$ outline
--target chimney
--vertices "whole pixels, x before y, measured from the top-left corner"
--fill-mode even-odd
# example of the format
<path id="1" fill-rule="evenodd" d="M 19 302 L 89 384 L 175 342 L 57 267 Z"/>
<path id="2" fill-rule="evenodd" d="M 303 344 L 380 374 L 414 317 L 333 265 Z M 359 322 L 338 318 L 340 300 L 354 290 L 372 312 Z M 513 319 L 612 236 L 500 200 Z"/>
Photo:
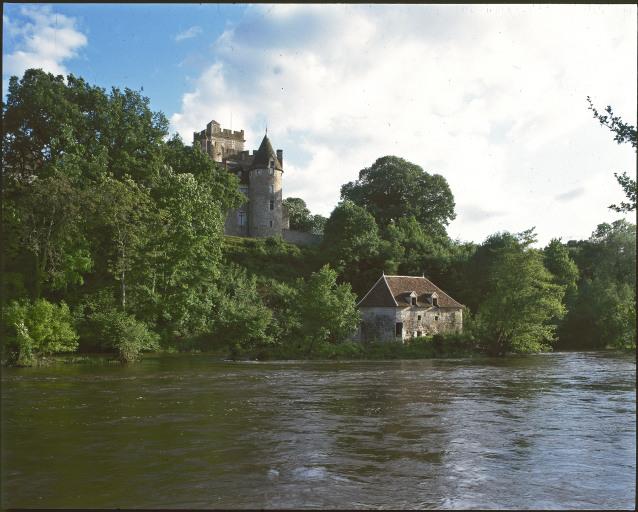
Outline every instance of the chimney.
<path id="1" fill-rule="evenodd" d="M 279 149 L 276 150 L 277 156 L 277 157 L 282 167 L 283 167 L 283 150 Z"/>

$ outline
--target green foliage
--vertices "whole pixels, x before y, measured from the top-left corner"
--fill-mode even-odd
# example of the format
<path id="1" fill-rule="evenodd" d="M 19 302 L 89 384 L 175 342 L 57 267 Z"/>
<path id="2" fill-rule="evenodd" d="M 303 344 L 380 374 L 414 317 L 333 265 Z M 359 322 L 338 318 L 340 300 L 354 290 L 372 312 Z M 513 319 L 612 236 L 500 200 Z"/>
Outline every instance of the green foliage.
<path id="1" fill-rule="evenodd" d="M 77 323 L 80 336 L 80 347 L 85 352 L 114 352 L 123 363 L 133 362 L 139 359 L 143 351 L 153 351 L 159 349 L 159 336 L 154 332 L 143 322 L 138 320 L 132 315 L 125 312 L 118 308 L 114 295 L 110 290 L 104 289 L 94 295 L 86 297 L 76 312 Z"/>
<path id="2" fill-rule="evenodd" d="M 313 227 L 312 215 L 304 200 L 300 198 L 291 197 L 285 199 L 283 202 L 283 206 L 288 213 L 290 229 L 306 232 L 310 232 Z"/>
<path id="3" fill-rule="evenodd" d="M 565 305 L 572 305 L 577 295 L 577 283 L 579 276 L 579 271 L 577 265 L 570 256 L 568 248 L 558 239 L 552 239 L 543 251 L 545 267 L 550 271 L 554 278 L 555 283 L 565 287 Z"/>
<path id="4" fill-rule="evenodd" d="M 587 241 L 571 242 L 568 246 L 579 268 L 582 278 L 579 283 L 577 299 L 569 311 L 564 324 L 560 331 L 561 346 L 568 347 L 601 348 L 611 347 L 620 348 L 635 348 L 636 332 L 635 321 L 636 245 L 635 225 L 620 219 L 611 224 L 601 223 Z"/>
<path id="5" fill-rule="evenodd" d="M 480 303 L 476 320 L 482 343 L 490 353 L 501 354 L 509 352 L 528 353 L 550 349 L 555 340 L 555 325 L 551 322 L 564 316 L 564 307 L 562 303 L 565 287 L 554 283 L 553 275 L 543 266 L 543 254 L 527 246 L 533 241 L 530 231 L 513 238 L 515 242 L 504 246 L 497 250 L 488 272 L 489 291 Z"/>
<path id="6" fill-rule="evenodd" d="M 263 344 L 268 344 L 273 341 L 268 335 L 268 329 L 272 316 L 272 312 L 263 303 L 257 292 L 256 277 L 248 275 L 244 268 L 233 265 L 227 265 L 222 271 L 214 289 L 211 314 L 212 323 L 209 338 L 214 345 L 229 345 L 235 356 L 247 350 L 252 350 Z"/>
<path id="7" fill-rule="evenodd" d="M 3 313 L 4 324 L 3 329 L 6 340 L 4 346 L 5 355 L 9 363 L 20 366 L 27 366 L 33 364 L 37 358 L 57 353 L 75 351 L 78 346 L 78 337 L 73 327 L 71 314 L 67 305 L 63 302 L 56 304 L 51 303 L 44 299 L 36 299 L 33 303 L 25 300 L 10 302 Z"/>
<path id="8" fill-rule="evenodd" d="M 296 305 L 296 310 L 301 320 L 301 335 L 306 341 L 308 348 L 308 353 L 312 353 L 314 344 L 323 342 L 338 343 L 350 337 L 355 331 L 360 319 L 355 300 L 356 296 L 352 292 L 349 284 L 337 284 L 337 273 L 326 264 L 319 271 L 312 274 L 309 279 L 299 285 L 299 292 Z"/>
<path id="9" fill-rule="evenodd" d="M 346 200 L 339 203 L 326 223 L 321 249 L 326 261 L 337 270 L 342 280 L 346 281 L 351 284 L 353 289 L 358 296 L 362 296 L 383 272 L 391 274 L 396 271 L 402 250 L 399 246 L 381 239 L 375 220 L 369 212 L 351 201 Z"/>
<path id="10" fill-rule="evenodd" d="M 378 159 L 371 167 L 359 171 L 359 180 L 342 185 L 340 198 L 352 201 L 356 204 L 367 209 L 373 216 L 379 226 L 384 229 L 392 220 L 398 221 L 400 218 L 412 216 L 431 234 L 445 235 L 445 226 L 455 218 L 454 207 L 454 198 L 447 182 L 443 176 L 436 174 L 432 175 L 424 171 L 421 167 L 396 156 L 386 156 Z"/>

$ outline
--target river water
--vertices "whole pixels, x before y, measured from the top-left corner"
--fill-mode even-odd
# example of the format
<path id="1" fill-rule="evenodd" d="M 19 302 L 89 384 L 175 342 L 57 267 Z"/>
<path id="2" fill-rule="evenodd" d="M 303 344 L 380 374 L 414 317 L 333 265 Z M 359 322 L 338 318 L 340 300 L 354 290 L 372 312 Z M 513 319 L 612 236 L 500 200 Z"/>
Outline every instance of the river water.
<path id="1" fill-rule="evenodd" d="M 636 368 L 634 355 L 574 352 L 508 358 L 365 362 L 283 362 L 243 363 L 221 362 L 202 355 L 179 355 L 148 358 L 136 366 L 76 365 L 2 371 L 2 507 L 189 508 L 634 508 L 636 493 Z"/>

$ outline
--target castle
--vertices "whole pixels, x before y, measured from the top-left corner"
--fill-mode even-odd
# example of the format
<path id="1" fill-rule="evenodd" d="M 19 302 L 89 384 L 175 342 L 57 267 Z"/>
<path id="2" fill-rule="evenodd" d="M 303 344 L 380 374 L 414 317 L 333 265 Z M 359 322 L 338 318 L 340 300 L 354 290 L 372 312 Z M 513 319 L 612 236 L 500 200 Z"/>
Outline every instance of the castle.
<path id="1" fill-rule="evenodd" d="M 206 129 L 194 134 L 193 147 L 199 147 L 215 161 L 220 163 L 230 172 L 236 174 L 240 182 L 240 191 L 247 196 L 248 202 L 236 209 L 228 211 L 224 232 L 228 235 L 248 237 L 259 237 L 282 236 L 288 239 L 296 237 L 287 232 L 289 227 L 288 217 L 282 202 L 283 151 L 278 149 L 275 153 L 266 134 L 257 150 L 250 153 L 244 150 L 244 130 L 234 131 L 222 128 L 214 119 L 206 125 Z"/>

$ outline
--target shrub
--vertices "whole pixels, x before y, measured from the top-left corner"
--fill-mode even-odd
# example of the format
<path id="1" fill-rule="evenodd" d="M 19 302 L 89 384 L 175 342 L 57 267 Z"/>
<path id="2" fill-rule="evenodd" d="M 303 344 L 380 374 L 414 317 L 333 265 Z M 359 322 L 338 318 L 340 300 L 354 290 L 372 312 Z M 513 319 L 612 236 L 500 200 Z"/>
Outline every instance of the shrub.
<path id="1" fill-rule="evenodd" d="M 5 353 L 8 364 L 20 366 L 31 366 L 38 358 L 56 353 L 76 351 L 78 344 L 78 336 L 73 328 L 70 310 L 65 303 L 55 304 L 43 299 L 38 299 L 32 303 L 28 301 L 11 301 L 4 311 Z"/>
<path id="2" fill-rule="evenodd" d="M 104 291 L 92 297 L 81 306 L 78 311 L 79 320 L 78 321 L 82 345 L 85 350 L 96 350 L 116 353 L 119 360 L 125 363 L 137 360 L 143 351 L 159 350 L 159 336 L 154 332 L 143 322 L 117 308 L 109 293 Z"/>

